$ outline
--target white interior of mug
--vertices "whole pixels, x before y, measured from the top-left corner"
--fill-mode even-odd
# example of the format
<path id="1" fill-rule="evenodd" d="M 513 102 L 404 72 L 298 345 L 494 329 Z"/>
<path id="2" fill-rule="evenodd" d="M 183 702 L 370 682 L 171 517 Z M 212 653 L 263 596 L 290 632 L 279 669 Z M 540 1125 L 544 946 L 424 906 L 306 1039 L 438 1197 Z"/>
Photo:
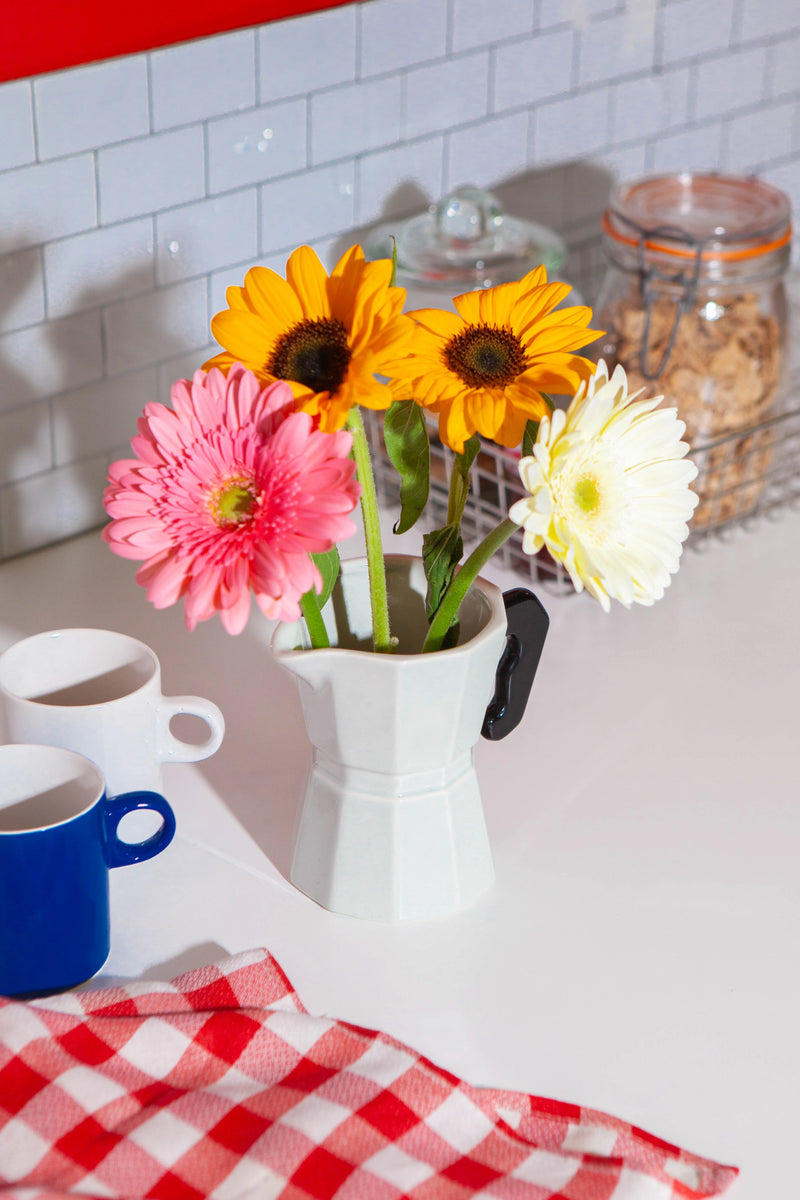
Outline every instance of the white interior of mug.
<path id="1" fill-rule="evenodd" d="M 137 640 L 116 632 L 90 629 L 66 629 L 37 634 L 15 644 L 0 657 L 0 687 L 17 698 L 43 704 L 65 707 L 85 706 L 108 703 L 136 692 L 154 676 L 157 666 L 155 656 L 149 648 Z"/>
<path id="2" fill-rule="evenodd" d="M 90 761 L 71 751 L 55 747 L 21 744 L 0 746 L 0 835 L 33 831 L 52 827 L 73 819 L 88 810 L 103 794 L 104 784 L 101 773 Z"/>

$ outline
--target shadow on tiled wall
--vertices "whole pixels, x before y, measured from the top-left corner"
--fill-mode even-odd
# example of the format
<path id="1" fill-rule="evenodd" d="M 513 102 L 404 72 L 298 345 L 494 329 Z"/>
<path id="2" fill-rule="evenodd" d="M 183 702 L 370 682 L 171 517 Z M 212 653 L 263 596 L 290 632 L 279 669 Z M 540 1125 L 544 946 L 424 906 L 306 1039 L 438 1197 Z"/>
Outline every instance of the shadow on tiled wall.
<path id="1" fill-rule="evenodd" d="M 34 316 L 38 323 L 20 326 L 8 311 L 22 311 L 28 291 L 39 289 L 42 301 L 41 258 L 48 248 L 36 245 L 27 256 L 0 253 L 0 273 L 7 284 L 11 274 L 7 264 L 13 259 L 14 290 L 2 288 L 3 310 L 12 329 L 0 338 L 0 484 L 4 484 L 0 509 L 3 557 L 9 557 L 66 538 L 103 522 L 102 494 L 109 461 L 125 451 L 145 403 L 157 395 L 157 363 L 179 355 L 185 348 L 169 331 L 171 314 L 168 297 L 153 288 L 152 274 L 137 268 L 109 273 L 105 267 L 95 281 L 87 273 L 57 317 L 43 319 L 43 310 Z"/>
<path id="2" fill-rule="evenodd" d="M 507 212 L 522 218 L 535 221 L 555 229 L 567 243 L 567 255 L 562 272 L 563 277 L 577 288 L 587 302 L 591 303 L 596 295 L 603 263 L 600 247 L 600 221 L 608 202 L 614 179 L 612 172 L 603 164 L 587 160 L 577 160 L 529 171 L 502 182 L 494 190 Z"/>
<path id="3" fill-rule="evenodd" d="M 596 296 L 604 264 L 600 247 L 600 221 L 608 202 L 614 179 L 612 172 L 600 163 L 586 160 L 575 160 L 528 171 L 506 178 L 490 188 L 507 214 L 549 227 L 561 235 L 567 245 L 567 256 L 561 275 L 574 286 L 586 302 L 591 303 Z M 333 245 L 333 262 L 354 243 L 368 244 L 375 229 L 389 231 L 393 220 L 400 221 L 423 212 L 440 198 L 427 196 L 416 183 L 409 180 L 398 184 L 384 202 L 379 219 L 340 236 Z"/>
<path id="4" fill-rule="evenodd" d="M 4 414 L 36 397 L 25 375 L 16 362 L 7 338 L 2 337 L 2 333 L 15 330 L 41 318 L 43 303 L 38 253 L 28 248 L 20 250 L 15 246 L 6 245 L 0 240 L 0 378 L 2 382 L 0 393 L 0 411 Z M 8 442 L 17 441 L 7 434 L 0 442 L 0 484 L 10 478 L 13 468 L 7 452 Z M 25 436 L 19 438 L 19 450 L 24 453 Z"/>

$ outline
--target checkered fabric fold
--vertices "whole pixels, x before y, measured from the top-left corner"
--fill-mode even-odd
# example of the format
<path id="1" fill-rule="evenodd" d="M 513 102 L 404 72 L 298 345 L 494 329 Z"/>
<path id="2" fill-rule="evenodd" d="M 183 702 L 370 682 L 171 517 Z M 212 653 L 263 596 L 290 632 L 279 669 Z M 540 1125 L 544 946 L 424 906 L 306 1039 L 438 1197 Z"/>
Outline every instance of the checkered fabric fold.
<path id="1" fill-rule="evenodd" d="M 720 1195 L 736 1176 L 736 1169 L 701 1159 L 607 1115 L 567 1104 L 514 1093 L 473 1088 L 387 1035 L 307 1013 L 277 962 L 259 949 L 189 973 L 170 984 L 144 982 L 23 1003 L 0 999 L 0 1193 L 18 1200 L 54 1200 L 67 1196 L 170 1200 L 464 1200 L 476 1196 L 515 1200 L 694 1200 Z"/>

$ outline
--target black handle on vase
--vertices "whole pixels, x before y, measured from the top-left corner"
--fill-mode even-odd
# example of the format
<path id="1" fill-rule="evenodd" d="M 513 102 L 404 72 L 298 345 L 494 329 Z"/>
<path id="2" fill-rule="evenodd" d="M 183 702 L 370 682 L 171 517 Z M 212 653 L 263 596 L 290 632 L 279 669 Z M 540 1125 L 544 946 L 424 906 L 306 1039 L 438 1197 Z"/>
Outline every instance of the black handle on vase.
<path id="1" fill-rule="evenodd" d="M 549 617 L 537 597 L 526 588 L 515 588 L 504 593 L 507 621 L 506 645 L 496 670 L 494 697 L 487 708 L 481 733 L 488 740 L 500 740 L 516 728 L 523 716 L 540 659 L 549 626 Z"/>

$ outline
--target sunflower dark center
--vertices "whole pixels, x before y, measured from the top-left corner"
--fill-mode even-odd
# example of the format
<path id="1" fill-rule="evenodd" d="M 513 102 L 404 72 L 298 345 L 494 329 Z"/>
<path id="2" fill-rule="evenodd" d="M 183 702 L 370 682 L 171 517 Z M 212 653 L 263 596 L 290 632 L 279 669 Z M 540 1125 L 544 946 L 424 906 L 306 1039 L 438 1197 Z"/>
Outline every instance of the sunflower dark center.
<path id="1" fill-rule="evenodd" d="M 483 324 L 468 327 L 450 339 L 446 345 L 443 356 L 448 368 L 460 377 L 470 387 L 504 387 L 511 383 L 526 368 L 527 362 L 525 351 L 518 338 L 510 329 Z"/>
<path id="2" fill-rule="evenodd" d="M 316 320 L 306 319 L 294 326 L 280 338 L 267 367 L 276 378 L 299 382 L 314 392 L 336 392 L 345 380 L 351 356 L 347 340 L 347 330 L 345 325 L 337 319 L 324 318 Z"/>

